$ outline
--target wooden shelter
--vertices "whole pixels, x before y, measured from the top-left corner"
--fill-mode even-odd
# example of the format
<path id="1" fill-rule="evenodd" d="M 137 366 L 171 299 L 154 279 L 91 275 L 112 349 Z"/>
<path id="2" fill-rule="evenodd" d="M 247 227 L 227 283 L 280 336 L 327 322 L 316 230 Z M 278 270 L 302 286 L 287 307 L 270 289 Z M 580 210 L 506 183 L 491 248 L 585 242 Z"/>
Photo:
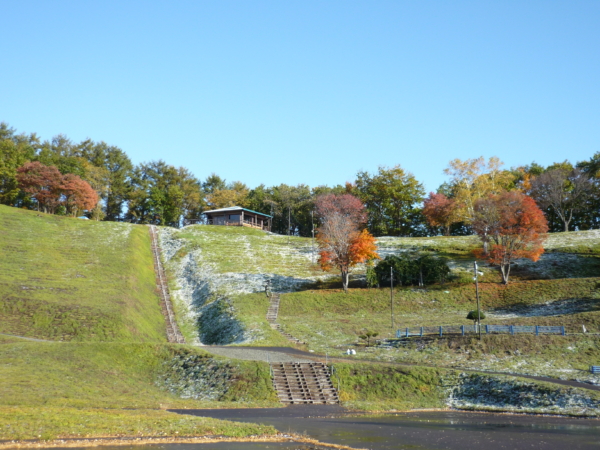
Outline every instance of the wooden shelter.
<path id="1" fill-rule="evenodd" d="M 224 208 L 202 212 L 206 217 L 206 223 L 210 225 L 243 226 L 255 228 L 267 231 L 271 231 L 272 216 L 247 209 L 237 206 Z"/>

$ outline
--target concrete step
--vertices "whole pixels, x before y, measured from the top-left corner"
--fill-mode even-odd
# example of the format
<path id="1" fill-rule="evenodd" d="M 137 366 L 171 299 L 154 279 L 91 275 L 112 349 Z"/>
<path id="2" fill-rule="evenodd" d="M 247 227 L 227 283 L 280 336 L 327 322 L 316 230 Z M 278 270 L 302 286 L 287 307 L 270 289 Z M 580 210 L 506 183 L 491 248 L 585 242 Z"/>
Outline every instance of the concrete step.
<path id="1" fill-rule="evenodd" d="M 271 367 L 273 375 L 273 383 L 279 398 L 282 403 L 296 404 L 334 404 L 339 403 L 339 399 L 337 391 L 334 387 L 329 375 L 328 367 L 321 363 L 272 363 Z"/>

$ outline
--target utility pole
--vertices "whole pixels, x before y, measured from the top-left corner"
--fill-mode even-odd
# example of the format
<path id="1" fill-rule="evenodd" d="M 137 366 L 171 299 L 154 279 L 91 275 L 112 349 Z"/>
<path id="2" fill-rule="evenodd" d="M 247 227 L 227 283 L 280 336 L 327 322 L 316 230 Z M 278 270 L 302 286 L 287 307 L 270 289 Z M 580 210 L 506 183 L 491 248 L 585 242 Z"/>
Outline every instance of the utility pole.
<path id="1" fill-rule="evenodd" d="M 311 217 L 312 237 L 311 245 L 312 249 L 312 262 L 314 265 L 315 261 L 315 255 L 314 240 L 315 236 L 314 221 L 314 210 L 311 210 Z"/>
<path id="2" fill-rule="evenodd" d="M 288 245 L 290 244 L 290 240 L 291 222 L 291 206 L 288 206 Z"/>
<path id="3" fill-rule="evenodd" d="M 391 324 L 392 332 L 393 334 L 394 326 L 394 316 L 393 295 L 393 267 L 390 267 L 390 294 L 391 314 Z"/>
<path id="4" fill-rule="evenodd" d="M 478 286 L 478 273 L 479 275 L 477 263 L 475 260 L 474 265 L 474 278 L 476 290 L 477 313 L 477 317 L 478 329 L 479 340 L 481 340 L 482 335 L 481 330 L 481 324 L 480 322 L 481 318 L 480 307 L 479 295 Z"/>

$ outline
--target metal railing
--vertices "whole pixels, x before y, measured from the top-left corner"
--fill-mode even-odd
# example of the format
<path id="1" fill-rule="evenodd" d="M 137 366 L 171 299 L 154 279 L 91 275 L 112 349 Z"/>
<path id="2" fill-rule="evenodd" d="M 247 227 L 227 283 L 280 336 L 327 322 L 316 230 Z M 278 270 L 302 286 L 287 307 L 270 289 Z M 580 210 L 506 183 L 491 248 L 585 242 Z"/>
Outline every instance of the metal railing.
<path id="1" fill-rule="evenodd" d="M 160 257 L 160 249 L 155 225 L 149 225 L 149 231 L 151 239 L 151 248 L 153 256 L 157 287 L 159 291 L 164 316 L 166 320 L 167 336 L 169 342 L 181 343 L 185 343 L 185 340 L 178 327 L 173 310 L 166 277 Z"/>
<path id="2" fill-rule="evenodd" d="M 395 332 L 397 338 L 416 336 L 437 335 L 441 337 L 448 334 L 459 334 L 463 336 L 467 334 L 475 334 L 479 333 L 479 329 L 477 325 L 457 325 L 453 326 L 416 327 L 408 327 L 403 329 L 399 329 Z M 544 334 L 552 334 L 565 335 L 565 326 L 527 326 L 505 325 L 481 325 L 481 330 L 482 334 L 533 334 L 537 335 Z"/>
<path id="3" fill-rule="evenodd" d="M 184 226 L 196 224 L 218 225 L 225 226 L 246 226 L 250 227 L 264 230 L 268 230 L 270 228 L 264 224 L 262 226 L 259 224 L 250 220 L 231 220 L 199 219 L 184 219 L 183 224 Z"/>

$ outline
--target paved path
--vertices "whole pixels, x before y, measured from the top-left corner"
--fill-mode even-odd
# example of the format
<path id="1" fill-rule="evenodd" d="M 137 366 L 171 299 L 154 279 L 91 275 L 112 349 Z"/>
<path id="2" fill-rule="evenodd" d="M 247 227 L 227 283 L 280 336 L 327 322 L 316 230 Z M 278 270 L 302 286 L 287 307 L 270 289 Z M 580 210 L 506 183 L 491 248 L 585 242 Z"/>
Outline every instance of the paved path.
<path id="1" fill-rule="evenodd" d="M 203 346 L 202 349 L 214 354 L 224 356 L 231 358 L 246 360 L 253 360 L 269 362 L 313 362 L 313 359 L 307 359 L 307 354 L 300 352 L 295 349 L 280 347 L 268 347 L 264 348 L 258 347 L 233 347 L 211 346 Z"/>
<path id="2" fill-rule="evenodd" d="M 314 361 L 325 362 L 325 356 L 304 351 L 292 348 L 278 347 L 233 347 L 203 346 L 202 348 L 206 351 L 228 357 L 247 360 L 256 360 L 270 362 L 312 362 Z M 375 360 L 350 358 L 328 357 L 330 362 L 356 362 L 383 364 L 407 367 L 414 366 L 441 368 L 472 373 L 484 373 L 492 375 L 498 375 L 516 377 L 540 381 L 571 387 L 600 391 L 600 386 L 575 381 L 514 373 L 498 372 L 482 370 L 477 370 L 457 368 L 445 366 L 435 366 L 420 364 L 376 361 Z"/>

